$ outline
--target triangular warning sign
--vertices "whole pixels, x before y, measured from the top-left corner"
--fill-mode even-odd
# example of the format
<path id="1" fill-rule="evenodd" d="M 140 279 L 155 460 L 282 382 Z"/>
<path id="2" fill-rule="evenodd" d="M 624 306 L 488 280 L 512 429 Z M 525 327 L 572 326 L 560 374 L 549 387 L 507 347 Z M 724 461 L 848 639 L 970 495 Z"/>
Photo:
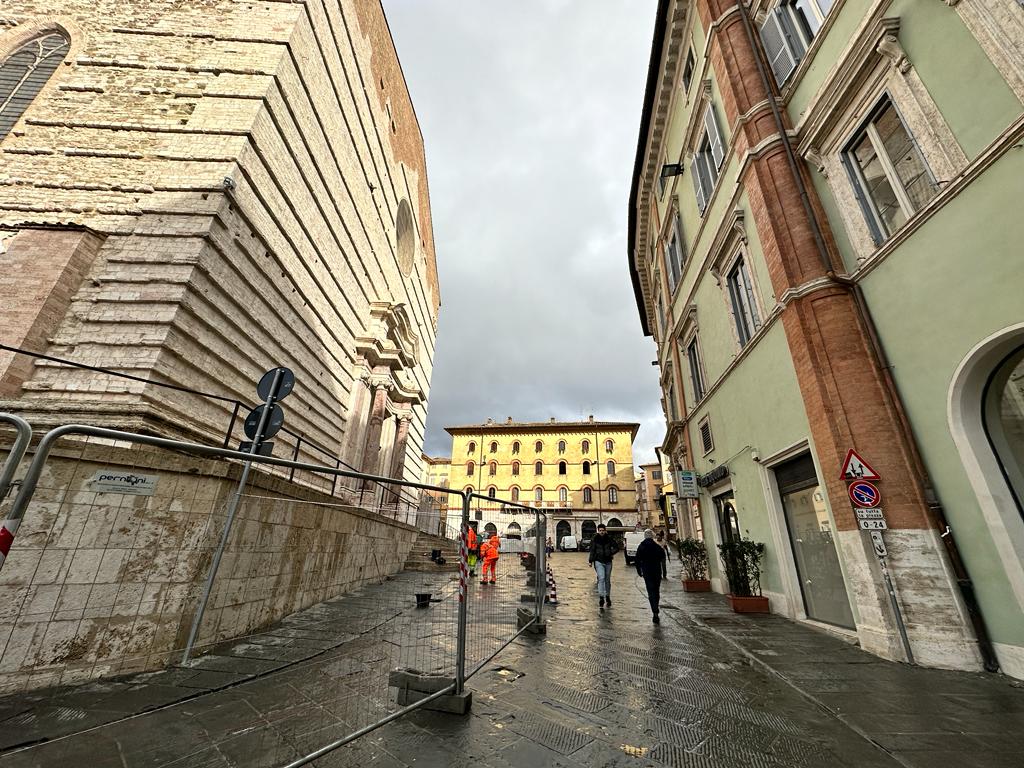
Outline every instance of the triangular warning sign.
<path id="1" fill-rule="evenodd" d="M 846 481 L 865 480 L 881 480 L 880 476 L 875 471 L 855 450 L 850 449 L 843 464 L 841 475 L 841 479 Z"/>

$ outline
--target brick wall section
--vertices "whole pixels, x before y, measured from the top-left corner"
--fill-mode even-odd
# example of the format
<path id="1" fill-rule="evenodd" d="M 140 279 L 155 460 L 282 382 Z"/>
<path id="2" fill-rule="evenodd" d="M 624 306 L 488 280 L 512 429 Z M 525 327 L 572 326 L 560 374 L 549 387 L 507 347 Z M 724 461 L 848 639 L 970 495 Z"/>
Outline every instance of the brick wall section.
<path id="1" fill-rule="evenodd" d="M 5 242 L 5 253 L 0 254 L 0 326 L 3 330 L 3 342 L 8 345 L 35 351 L 47 349 L 50 337 L 62 322 L 86 272 L 94 260 L 102 241 L 102 237 L 80 230 L 46 230 L 24 229 Z M 0 396 L 8 397 L 16 395 L 33 370 L 33 359 L 0 350 Z"/>

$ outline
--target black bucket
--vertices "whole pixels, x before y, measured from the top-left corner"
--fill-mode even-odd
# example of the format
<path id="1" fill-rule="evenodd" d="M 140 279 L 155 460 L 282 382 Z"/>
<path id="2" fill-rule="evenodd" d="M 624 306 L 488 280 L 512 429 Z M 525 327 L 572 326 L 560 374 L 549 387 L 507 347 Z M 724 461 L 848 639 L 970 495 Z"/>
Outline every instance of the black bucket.
<path id="1" fill-rule="evenodd" d="M 416 608 L 425 608 L 429 607 L 431 600 L 432 593 L 416 593 Z"/>

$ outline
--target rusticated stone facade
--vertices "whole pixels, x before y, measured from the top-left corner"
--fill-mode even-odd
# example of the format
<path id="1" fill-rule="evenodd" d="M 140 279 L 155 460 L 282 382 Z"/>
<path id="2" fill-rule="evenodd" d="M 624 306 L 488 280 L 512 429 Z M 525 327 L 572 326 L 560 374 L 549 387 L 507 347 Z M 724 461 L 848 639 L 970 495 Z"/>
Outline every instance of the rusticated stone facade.
<path id="1" fill-rule="evenodd" d="M 382 9 L 374 0 L 321 3 L 141 0 L 137 2 L 11 0 L 0 17 L 0 61 L 41 35 L 59 33 L 69 39 L 68 53 L 0 144 L 0 224 L 5 302 L 0 314 L 5 344 L 251 402 L 259 375 L 277 364 L 293 368 L 299 383 L 286 405 L 287 426 L 358 467 L 418 477 L 439 299 L 422 139 Z M 212 439 L 225 434 L 231 404 L 9 355 L 0 360 L 2 407 L 24 413 L 40 425 L 75 419 Z M 373 446 L 366 441 L 372 423 L 381 425 Z"/>

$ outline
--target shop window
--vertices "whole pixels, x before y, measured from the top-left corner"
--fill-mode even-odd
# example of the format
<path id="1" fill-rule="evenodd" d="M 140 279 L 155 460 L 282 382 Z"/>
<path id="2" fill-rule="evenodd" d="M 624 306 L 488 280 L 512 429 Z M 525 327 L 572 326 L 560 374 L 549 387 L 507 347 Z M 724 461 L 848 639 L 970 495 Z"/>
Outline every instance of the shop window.
<path id="1" fill-rule="evenodd" d="M 1019 511 L 1024 517 L 1024 346 L 1016 350 L 998 366 L 988 383 L 983 409 L 983 423 L 987 437 L 1016 502 Z"/>

